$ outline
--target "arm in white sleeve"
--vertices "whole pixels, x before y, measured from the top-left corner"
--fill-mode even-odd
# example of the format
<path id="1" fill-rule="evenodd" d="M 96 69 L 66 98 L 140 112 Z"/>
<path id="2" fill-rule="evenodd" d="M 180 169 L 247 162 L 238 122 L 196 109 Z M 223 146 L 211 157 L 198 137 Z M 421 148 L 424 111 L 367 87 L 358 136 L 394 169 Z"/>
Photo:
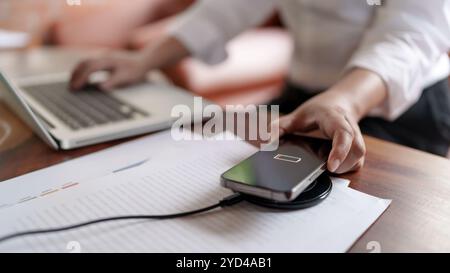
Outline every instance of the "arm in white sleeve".
<path id="1" fill-rule="evenodd" d="M 378 74 L 384 81 L 388 90 L 388 96 L 385 102 L 375 111 L 388 120 L 394 120 L 403 113 L 418 100 L 425 85 L 426 78 L 437 63 L 450 49 L 450 0 L 393 0 L 385 2 L 384 6 L 377 9 L 374 21 L 348 65 L 349 68 L 358 67 L 370 70 Z"/>
<path id="2" fill-rule="evenodd" d="M 274 9 L 276 0 L 203 0 L 197 2 L 185 12 L 176 17 L 174 22 L 169 28 L 169 34 L 176 38 L 188 49 L 192 56 L 197 58 L 208 64 L 215 64 L 224 60 L 227 56 L 225 48 L 227 42 L 246 29 L 256 26 L 261 23 L 270 16 Z"/>

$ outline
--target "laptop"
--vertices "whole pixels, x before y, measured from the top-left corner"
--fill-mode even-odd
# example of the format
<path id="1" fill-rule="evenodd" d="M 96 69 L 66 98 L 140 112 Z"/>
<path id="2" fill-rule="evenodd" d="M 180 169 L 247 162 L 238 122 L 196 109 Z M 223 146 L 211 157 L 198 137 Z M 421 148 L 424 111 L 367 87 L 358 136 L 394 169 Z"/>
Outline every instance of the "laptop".
<path id="1" fill-rule="evenodd" d="M 47 75 L 25 78 L 14 81 L 3 72 L 0 72 L 0 91 L 9 108 L 28 124 L 39 137 L 54 149 L 71 149 L 98 143 L 169 128 L 177 118 L 170 115 L 173 106 L 183 104 L 190 108 L 193 114 L 194 99 L 192 95 L 187 92 L 165 82 L 146 82 L 108 92 L 101 91 L 92 86 L 76 92 L 69 91 L 68 74 Z M 201 121 L 202 117 L 184 117 L 184 122 Z"/>

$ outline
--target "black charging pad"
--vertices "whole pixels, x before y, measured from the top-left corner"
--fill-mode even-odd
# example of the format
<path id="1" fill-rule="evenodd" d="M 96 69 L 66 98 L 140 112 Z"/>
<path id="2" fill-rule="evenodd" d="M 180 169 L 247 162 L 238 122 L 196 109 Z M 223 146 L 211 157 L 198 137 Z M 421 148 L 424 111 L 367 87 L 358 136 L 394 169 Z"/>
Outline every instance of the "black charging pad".
<path id="1" fill-rule="evenodd" d="M 288 210 L 296 210 L 311 207 L 318 204 L 322 201 L 326 199 L 332 189 L 332 182 L 326 172 L 320 176 L 304 191 L 295 199 L 293 201 L 285 202 L 280 202 L 246 194 L 243 194 L 245 200 L 253 204 L 260 206 L 277 209 Z"/>

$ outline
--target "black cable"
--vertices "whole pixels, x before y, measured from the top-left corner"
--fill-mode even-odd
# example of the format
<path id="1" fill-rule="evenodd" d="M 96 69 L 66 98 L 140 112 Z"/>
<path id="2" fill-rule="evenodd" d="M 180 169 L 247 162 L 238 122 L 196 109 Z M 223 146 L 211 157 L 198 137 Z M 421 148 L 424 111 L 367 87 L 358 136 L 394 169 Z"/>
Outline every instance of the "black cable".
<path id="1" fill-rule="evenodd" d="M 82 223 L 67 226 L 54 228 L 32 230 L 14 233 L 1 237 L 0 238 L 0 243 L 14 238 L 31 235 L 51 233 L 65 231 L 69 230 L 83 227 L 104 222 L 124 220 L 149 219 L 155 219 L 159 220 L 168 219 L 178 218 L 201 213 L 215 209 L 221 207 L 226 207 L 234 205 L 244 200 L 242 196 L 238 192 L 223 199 L 219 202 L 213 205 L 196 210 L 179 213 L 164 215 L 128 215 L 113 217 L 102 218 L 84 222 Z"/>

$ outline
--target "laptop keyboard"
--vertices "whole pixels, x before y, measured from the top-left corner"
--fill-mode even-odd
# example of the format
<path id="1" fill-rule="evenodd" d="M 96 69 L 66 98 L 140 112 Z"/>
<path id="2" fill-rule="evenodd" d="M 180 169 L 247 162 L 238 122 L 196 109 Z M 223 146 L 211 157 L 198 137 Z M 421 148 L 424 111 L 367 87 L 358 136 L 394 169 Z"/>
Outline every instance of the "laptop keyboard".
<path id="1" fill-rule="evenodd" d="M 118 99 L 106 92 L 101 91 L 93 87 L 89 87 L 82 90 L 73 92 L 69 91 L 67 83 L 54 83 L 31 86 L 23 88 L 27 93 L 52 113 L 73 130 L 92 127 L 105 124 L 144 117 L 148 116 L 148 113 Z"/>

